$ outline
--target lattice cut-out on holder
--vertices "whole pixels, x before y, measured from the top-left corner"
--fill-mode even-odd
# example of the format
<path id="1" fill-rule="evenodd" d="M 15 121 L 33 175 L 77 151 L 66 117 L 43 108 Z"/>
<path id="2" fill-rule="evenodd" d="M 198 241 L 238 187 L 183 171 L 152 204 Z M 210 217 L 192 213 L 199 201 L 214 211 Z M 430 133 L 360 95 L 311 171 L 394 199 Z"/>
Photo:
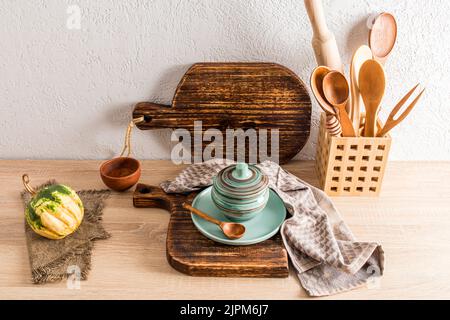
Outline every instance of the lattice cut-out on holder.
<path id="1" fill-rule="evenodd" d="M 316 163 L 316 170 L 318 175 L 320 186 L 329 196 L 378 196 L 380 191 L 387 162 L 392 140 L 389 135 L 380 138 L 366 137 L 334 137 L 329 135 L 325 125 L 325 114 L 322 114 L 317 148 Z M 379 128 L 382 124 L 378 122 Z"/>

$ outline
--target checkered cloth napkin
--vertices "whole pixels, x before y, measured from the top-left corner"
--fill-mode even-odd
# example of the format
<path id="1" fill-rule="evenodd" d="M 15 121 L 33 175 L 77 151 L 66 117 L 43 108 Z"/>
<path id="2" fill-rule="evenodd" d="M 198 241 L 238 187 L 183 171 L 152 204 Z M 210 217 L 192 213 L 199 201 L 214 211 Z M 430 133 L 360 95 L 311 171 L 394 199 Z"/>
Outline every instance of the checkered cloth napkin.
<path id="1" fill-rule="evenodd" d="M 283 200 L 287 209 L 292 216 L 282 224 L 281 232 L 284 243 L 302 285 L 310 296 L 325 296 L 376 283 L 383 272 L 384 258 L 383 250 L 379 244 L 371 242 L 358 242 L 342 219 L 328 196 L 320 190 L 308 184 L 284 170 L 276 163 L 267 161 L 257 165 L 269 178 L 269 185 Z M 235 162 L 228 160 L 211 160 L 203 163 L 191 165 L 181 172 L 174 180 L 163 182 L 160 186 L 168 193 L 181 193 L 199 190 L 212 184 L 212 178 L 222 169 Z"/>

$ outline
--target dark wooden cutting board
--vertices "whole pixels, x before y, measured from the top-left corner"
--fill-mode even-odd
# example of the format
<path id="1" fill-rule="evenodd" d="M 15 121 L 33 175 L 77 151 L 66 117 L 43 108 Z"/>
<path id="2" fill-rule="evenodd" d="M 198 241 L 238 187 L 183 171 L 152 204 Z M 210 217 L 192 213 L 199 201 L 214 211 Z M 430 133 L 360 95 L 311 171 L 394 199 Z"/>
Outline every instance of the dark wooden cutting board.
<path id="1" fill-rule="evenodd" d="M 202 121 L 202 132 L 211 129 L 217 129 L 224 133 L 226 129 L 256 129 L 279 130 L 279 162 L 283 164 L 293 158 L 305 145 L 310 135 L 311 117 L 311 101 L 305 85 L 292 71 L 280 65 L 272 63 L 199 63 L 193 65 L 182 78 L 176 90 L 171 106 L 162 105 L 149 102 L 142 102 L 137 104 L 133 112 L 133 118 L 144 116 L 146 120 L 136 126 L 144 130 L 164 128 L 176 129 L 181 128 L 188 130 L 193 138 L 194 132 L 194 121 Z M 204 148 L 210 142 L 202 142 Z M 248 159 L 248 143 L 245 150 Z M 270 142 L 266 150 L 270 150 Z"/>
<path id="2" fill-rule="evenodd" d="M 183 202 L 191 202 L 197 193 L 192 193 L 188 195 L 174 194 L 167 194 L 159 187 L 138 184 L 134 193 L 133 200 L 134 206 L 140 208 L 161 208 L 169 211 L 171 215 L 168 228 L 166 243 L 166 252 L 168 261 L 172 267 L 181 272 L 193 276 L 230 277 L 270 277 L 279 278 L 288 276 L 288 257 L 279 233 L 275 236 L 261 243 L 249 246 L 230 246 L 217 243 L 203 236 L 195 227 L 191 219 L 190 212 L 182 207 Z"/>

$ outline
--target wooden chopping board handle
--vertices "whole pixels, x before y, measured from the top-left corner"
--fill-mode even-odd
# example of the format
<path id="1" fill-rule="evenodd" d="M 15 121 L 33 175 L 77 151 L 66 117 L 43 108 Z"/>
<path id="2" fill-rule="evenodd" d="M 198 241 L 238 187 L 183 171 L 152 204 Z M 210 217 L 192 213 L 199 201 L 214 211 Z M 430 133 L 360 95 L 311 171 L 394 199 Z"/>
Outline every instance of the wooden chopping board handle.
<path id="1" fill-rule="evenodd" d="M 133 118 L 144 117 L 144 121 L 135 125 L 140 129 L 148 129 L 150 126 L 152 129 L 163 128 L 173 128 L 174 126 L 173 121 L 169 121 L 170 117 L 166 117 L 166 115 L 170 114 L 173 110 L 170 105 L 166 105 L 148 102 L 141 102 L 136 104 L 135 108 L 133 112 Z"/>
<path id="2" fill-rule="evenodd" d="M 172 213 L 175 208 L 174 207 L 176 203 L 181 202 L 179 200 L 182 198 L 187 200 L 185 196 L 177 194 L 168 194 L 163 191 L 160 187 L 143 184 L 138 184 L 134 192 L 133 197 L 133 203 L 134 207 L 141 208 L 158 208 L 166 210 Z"/>

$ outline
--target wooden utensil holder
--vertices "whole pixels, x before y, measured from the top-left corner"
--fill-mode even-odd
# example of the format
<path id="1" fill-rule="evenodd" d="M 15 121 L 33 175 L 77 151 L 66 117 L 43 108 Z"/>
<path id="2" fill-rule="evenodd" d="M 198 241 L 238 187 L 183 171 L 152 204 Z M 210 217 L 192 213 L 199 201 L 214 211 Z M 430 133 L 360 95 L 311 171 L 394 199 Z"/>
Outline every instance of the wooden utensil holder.
<path id="1" fill-rule="evenodd" d="M 316 160 L 316 170 L 318 175 L 320 187 L 326 193 L 330 196 L 378 196 L 380 191 L 385 170 L 391 145 L 391 137 L 388 135 L 380 138 L 376 137 L 335 137 L 330 135 L 325 127 L 326 119 L 325 113 L 322 113 L 318 141 Z M 381 127 L 381 123 L 378 119 L 378 126 Z M 360 116 L 364 119 L 364 113 Z"/>

